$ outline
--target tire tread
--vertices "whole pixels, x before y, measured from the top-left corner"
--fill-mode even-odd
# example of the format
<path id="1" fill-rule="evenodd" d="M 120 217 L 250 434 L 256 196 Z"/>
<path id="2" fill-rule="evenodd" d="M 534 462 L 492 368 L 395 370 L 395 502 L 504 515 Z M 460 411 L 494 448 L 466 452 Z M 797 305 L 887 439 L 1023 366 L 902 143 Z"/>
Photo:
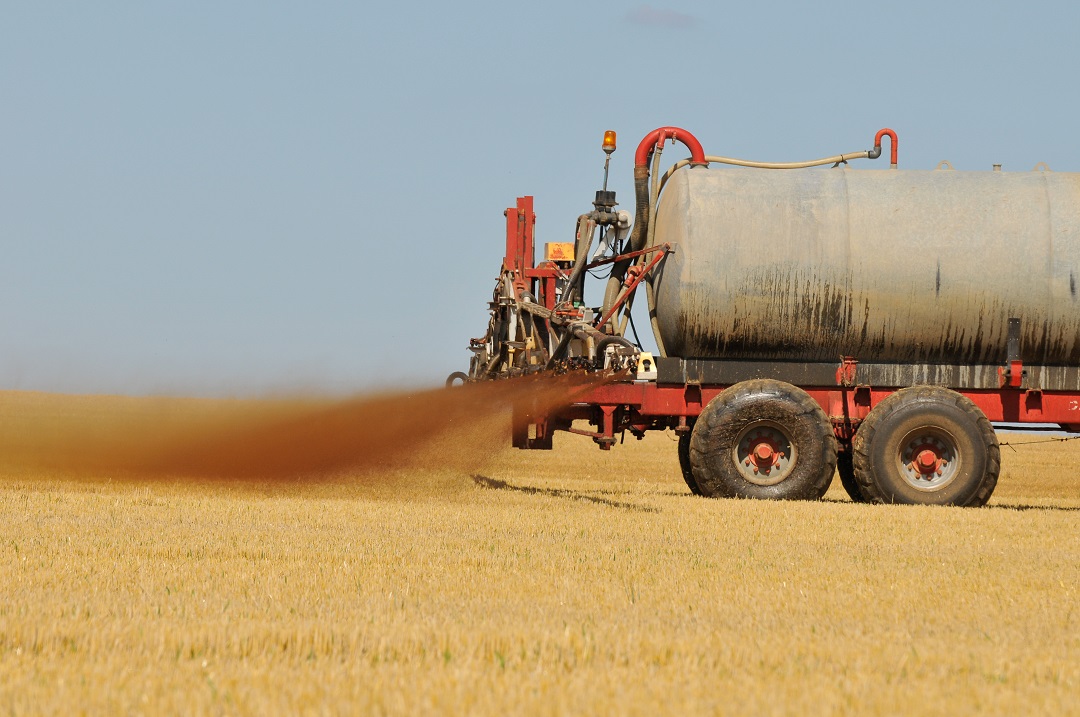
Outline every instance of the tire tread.
<path id="1" fill-rule="evenodd" d="M 870 454 L 880 422 L 884 420 L 900 407 L 923 400 L 940 398 L 943 392 L 947 392 L 950 402 L 967 416 L 978 431 L 979 437 L 987 451 L 987 463 L 982 482 L 976 492 L 961 505 L 965 507 L 978 507 L 986 504 L 994 491 L 1000 470 L 1000 450 L 994 429 L 985 415 L 971 400 L 957 392 L 933 386 L 916 386 L 899 390 L 882 400 L 859 426 L 852 445 L 855 476 L 859 489 L 870 502 L 881 503 L 891 502 L 875 483 L 868 467 L 871 461 Z"/>
<path id="2" fill-rule="evenodd" d="M 812 423 L 819 435 L 812 441 L 812 445 L 821 449 L 824 462 L 829 468 L 816 478 L 806 492 L 792 497 L 800 499 L 820 499 L 828 489 L 833 477 L 836 458 L 836 439 L 831 424 L 818 403 L 804 391 L 790 384 L 771 379 L 754 379 L 731 386 L 713 399 L 698 417 L 694 435 L 699 435 L 697 430 L 703 423 L 705 431 L 710 433 L 718 428 L 728 408 L 753 395 L 770 394 L 794 404 L 798 409 L 793 413 L 797 416 L 816 415 Z M 705 461 L 706 452 L 701 446 L 699 441 L 692 438 L 690 444 L 690 461 L 694 471 L 695 482 L 700 487 L 703 483 L 699 468 Z M 738 497 L 735 493 L 722 484 L 710 480 L 707 484 L 717 486 L 711 495 L 722 497 Z"/>

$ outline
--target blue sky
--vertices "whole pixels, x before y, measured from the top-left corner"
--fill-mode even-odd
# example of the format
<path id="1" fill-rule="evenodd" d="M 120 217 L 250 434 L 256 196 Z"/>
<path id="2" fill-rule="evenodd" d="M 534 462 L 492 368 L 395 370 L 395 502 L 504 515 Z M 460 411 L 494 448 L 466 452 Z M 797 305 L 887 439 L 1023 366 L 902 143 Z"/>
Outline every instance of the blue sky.
<path id="1" fill-rule="evenodd" d="M 610 185 L 632 212 L 632 151 L 645 132 L 668 123 L 694 131 L 708 153 L 771 161 L 793 161 L 870 148 L 875 130 L 888 125 L 900 134 L 900 167 L 929 169 L 945 158 L 958 169 L 1028 170 L 1041 161 L 1057 171 L 1080 171 L 1075 73 L 1080 66 L 1080 4 L 1060 2 L 750 3 L 679 2 L 385 3 L 184 2 L 4 3 L 0 40 L 0 389 L 146 394 L 252 395 L 310 390 L 344 393 L 403 386 L 430 386 L 468 365 L 467 339 L 481 334 L 504 243 L 502 211 L 523 193 L 536 196 L 538 241 L 566 241 L 602 180 L 602 131 L 619 132 Z"/>

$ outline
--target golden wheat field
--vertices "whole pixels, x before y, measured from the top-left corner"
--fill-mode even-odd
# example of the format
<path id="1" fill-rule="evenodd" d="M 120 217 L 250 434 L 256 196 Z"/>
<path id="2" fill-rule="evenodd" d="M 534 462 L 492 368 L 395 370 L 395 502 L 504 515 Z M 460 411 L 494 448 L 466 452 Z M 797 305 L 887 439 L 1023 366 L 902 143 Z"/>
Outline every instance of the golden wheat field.
<path id="1" fill-rule="evenodd" d="M 703 499 L 692 496 L 680 480 L 674 437 L 658 433 L 602 453 L 588 439 L 559 433 L 554 452 L 510 450 L 502 413 L 448 402 L 443 393 L 374 397 L 340 404 L 280 401 L 256 408 L 242 402 L 0 394 L 0 567 L 0 714 L 70 714 L 1008 714 L 1080 714 L 1080 442 L 1003 447 L 1004 474 L 989 507 L 972 509 L 853 505 L 836 482 L 822 503 L 776 503 Z"/>

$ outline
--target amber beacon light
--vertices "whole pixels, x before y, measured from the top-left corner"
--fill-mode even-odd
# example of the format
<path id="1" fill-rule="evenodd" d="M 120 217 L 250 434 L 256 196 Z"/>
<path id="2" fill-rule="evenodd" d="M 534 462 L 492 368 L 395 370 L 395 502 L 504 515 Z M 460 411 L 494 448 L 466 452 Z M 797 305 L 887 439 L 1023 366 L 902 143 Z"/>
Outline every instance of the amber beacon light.
<path id="1" fill-rule="evenodd" d="M 609 154 L 615 151 L 616 147 L 616 132 L 612 130 L 609 130 L 604 132 L 602 148 L 604 152 Z"/>

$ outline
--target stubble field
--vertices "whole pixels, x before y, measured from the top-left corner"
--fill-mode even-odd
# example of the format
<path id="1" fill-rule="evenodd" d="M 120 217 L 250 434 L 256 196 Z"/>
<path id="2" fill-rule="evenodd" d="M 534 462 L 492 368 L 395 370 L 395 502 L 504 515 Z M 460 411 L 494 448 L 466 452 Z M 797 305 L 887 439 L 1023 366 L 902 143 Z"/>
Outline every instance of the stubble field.
<path id="1" fill-rule="evenodd" d="M 331 411 L 278 403 L 275 421 L 320 450 L 298 457 L 280 430 L 236 431 L 251 409 L 183 402 L 0 393 L 0 443 L 0 714 L 903 714 L 1063 714 L 1080 712 L 1080 470 L 1080 442 L 1004 447 L 1004 473 L 990 506 L 979 510 L 852 505 L 836 481 L 823 503 L 774 503 L 703 499 L 692 496 L 680 480 L 673 437 L 657 433 L 602 454 L 587 438 L 559 434 L 552 453 L 509 450 L 501 413 L 458 411 L 428 396 L 363 400 Z M 349 430 L 373 436 L 360 462 L 332 450 Z M 238 447 L 235 455 L 184 423 L 191 414 Z M 436 406 L 433 417 L 394 417 L 412 402 Z"/>

